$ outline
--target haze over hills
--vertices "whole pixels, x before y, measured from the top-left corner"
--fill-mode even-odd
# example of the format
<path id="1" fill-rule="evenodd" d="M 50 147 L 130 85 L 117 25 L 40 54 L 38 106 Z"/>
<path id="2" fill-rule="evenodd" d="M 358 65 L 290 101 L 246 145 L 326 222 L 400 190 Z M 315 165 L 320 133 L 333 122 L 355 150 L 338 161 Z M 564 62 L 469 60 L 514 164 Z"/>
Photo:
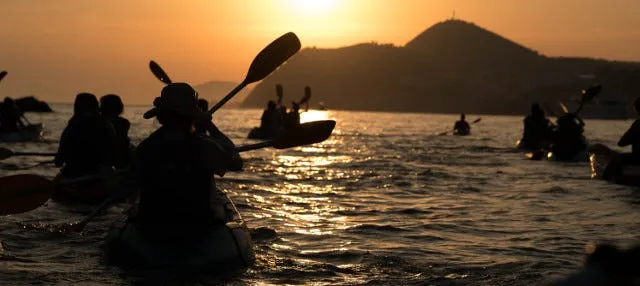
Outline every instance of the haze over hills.
<path id="1" fill-rule="evenodd" d="M 194 86 L 194 88 L 198 93 L 200 98 L 204 98 L 208 100 L 210 104 L 210 108 L 212 106 L 219 100 L 225 96 L 240 83 L 225 81 L 210 81 L 205 83 L 199 84 Z M 245 88 L 232 98 L 226 105 L 231 106 L 236 106 L 240 105 L 250 92 L 250 88 Z"/>
<path id="2" fill-rule="evenodd" d="M 335 49 L 306 48 L 254 88 L 243 103 L 244 107 L 264 107 L 267 100 L 275 98 L 275 86 L 278 82 L 284 86 L 285 102 L 302 97 L 304 85 L 312 86 L 312 106 L 321 101 L 332 109 L 456 113 L 522 114 L 527 112 L 531 103 L 536 101 L 555 102 L 577 95 L 581 89 L 595 83 L 602 83 L 604 88 L 599 98 L 628 102 L 640 92 L 640 63 L 614 62 L 600 59 L 548 57 L 471 23 L 459 20 L 447 20 L 431 27 L 402 47 L 373 43 L 366 43 Z"/>

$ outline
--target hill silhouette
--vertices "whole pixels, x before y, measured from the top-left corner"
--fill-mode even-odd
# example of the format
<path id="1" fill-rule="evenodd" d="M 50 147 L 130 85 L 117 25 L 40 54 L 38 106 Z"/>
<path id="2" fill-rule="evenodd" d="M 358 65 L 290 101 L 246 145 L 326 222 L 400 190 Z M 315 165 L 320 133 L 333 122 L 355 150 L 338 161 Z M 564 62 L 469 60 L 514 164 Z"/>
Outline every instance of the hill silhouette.
<path id="1" fill-rule="evenodd" d="M 198 93 L 200 98 L 206 98 L 210 103 L 210 107 L 214 104 L 219 100 L 225 96 L 240 83 L 225 81 L 210 81 L 201 84 L 195 85 L 194 88 Z M 243 89 L 226 104 L 232 106 L 236 106 L 240 105 L 249 93 L 250 89 Z"/>
<path id="2" fill-rule="evenodd" d="M 275 72 L 256 86 L 243 103 L 244 107 L 263 107 L 267 100 L 276 98 L 274 87 L 278 82 L 284 86 L 285 102 L 300 98 L 306 85 L 312 86 L 312 103 L 323 102 L 331 109 L 456 113 L 522 114 L 527 112 L 532 101 L 554 102 L 574 96 L 582 89 L 597 82 L 602 83 L 605 88 L 599 97 L 629 102 L 630 97 L 639 95 L 640 63 L 613 62 L 599 59 L 548 57 L 469 22 L 458 20 L 449 20 L 434 25 L 401 47 L 388 44 L 366 43 L 335 49 L 305 48 Z"/>

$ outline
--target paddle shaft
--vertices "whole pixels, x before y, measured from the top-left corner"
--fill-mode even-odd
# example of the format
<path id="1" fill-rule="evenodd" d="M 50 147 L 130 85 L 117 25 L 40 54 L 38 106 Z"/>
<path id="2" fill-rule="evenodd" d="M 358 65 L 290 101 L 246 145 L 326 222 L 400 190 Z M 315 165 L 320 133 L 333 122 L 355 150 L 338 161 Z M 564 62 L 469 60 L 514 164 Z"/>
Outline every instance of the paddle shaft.
<path id="1" fill-rule="evenodd" d="M 237 86 L 230 92 L 208 111 L 208 114 L 211 115 L 220 108 L 233 97 L 248 84 L 245 80 Z"/>
<path id="2" fill-rule="evenodd" d="M 58 154 L 56 153 L 49 153 L 31 152 L 13 152 L 12 156 L 40 156 L 44 157 L 51 156 L 55 156 Z"/>
<path id="3" fill-rule="evenodd" d="M 455 130 L 453 129 L 451 130 L 449 130 L 442 132 L 437 133 L 437 135 L 441 136 L 442 135 L 449 134 L 447 133 L 452 132 Z M 481 118 L 477 118 L 477 119 L 470 123 L 470 125 L 476 124 L 477 123 L 481 121 Z"/>

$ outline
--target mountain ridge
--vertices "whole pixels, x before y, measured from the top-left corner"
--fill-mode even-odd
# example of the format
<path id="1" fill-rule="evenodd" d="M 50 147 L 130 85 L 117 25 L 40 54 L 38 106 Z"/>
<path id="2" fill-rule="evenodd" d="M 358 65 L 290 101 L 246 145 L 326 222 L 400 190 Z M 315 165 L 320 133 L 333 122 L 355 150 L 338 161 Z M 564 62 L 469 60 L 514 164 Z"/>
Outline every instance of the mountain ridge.
<path id="1" fill-rule="evenodd" d="M 403 46 L 397 46 L 372 42 L 331 49 L 305 48 L 254 88 L 243 103 L 243 107 L 263 107 L 267 100 L 275 98 L 274 84 L 283 84 L 286 98 L 293 89 L 292 99 L 300 98 L 304 86 L 309 85 L 312 89 L 312 103 L 323 101 L 331 109 L 452 113 L 460 112 L 502 114 L 521 114 L 527 112 L 531 101 L 557 101 L 572 96 L 587 86 L 599 82 L 605 87 L 601 96 L 616 99 L 625 99 L 632 94 L 640 94 L 640 89 L 632 83 L 640 78 L 640 63 L 610 61 L 599 59 L 549 57 L 472 23 L 459 20 L 448 20 L 431 26 Z M 595 78 L 581 77 L 595 74 Z"/>

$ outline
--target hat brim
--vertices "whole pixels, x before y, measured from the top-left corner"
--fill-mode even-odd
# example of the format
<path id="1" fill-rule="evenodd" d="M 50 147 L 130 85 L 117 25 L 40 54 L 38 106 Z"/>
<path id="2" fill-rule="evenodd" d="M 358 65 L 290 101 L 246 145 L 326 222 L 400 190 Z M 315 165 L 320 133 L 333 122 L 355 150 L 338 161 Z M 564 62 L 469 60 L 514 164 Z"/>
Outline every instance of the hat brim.
<path id="1" fill-rule="evenodd" d="M 175 112 L 182 115 L 188 116 L 192 118 L 197 120 L 200 119 L 210 119 L 210 115 L 206 112 L 202 112 L 196 111 L 188 113 L 173 111 Z M 160 110 L 159 108 L 155 107 L 153 107 L 153 108 L 144 113 L 143 118 L 148 119 L 150 119 L 157 116 Z"/>

